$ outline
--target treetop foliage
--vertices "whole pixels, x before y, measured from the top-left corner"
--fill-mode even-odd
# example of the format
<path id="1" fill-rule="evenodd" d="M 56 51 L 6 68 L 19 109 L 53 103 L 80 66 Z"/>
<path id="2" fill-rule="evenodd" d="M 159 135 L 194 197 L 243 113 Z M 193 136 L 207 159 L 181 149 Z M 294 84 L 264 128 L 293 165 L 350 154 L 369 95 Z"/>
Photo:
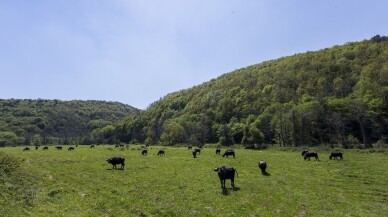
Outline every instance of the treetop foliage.
<path id="1" fill-rule="evenodd" d="M 86 101 L 77 100 L 69 101 L 39 99 L 35 100 L 27 99 L 0 99 L 0 145 L 43 144 L 58 142 L 66 143 L 75 142 L 70 140 L 81 140 L 86 135 L 90 134 L 92 130 L 114 124 L 121 120 L 132 115 L 139 114 L 140 110 L 121 103 L 90 100 Z"/>
<path id="2" fill-rule="evenodd" d="M 376 35 L 370 40 L 355 42 L 311 52 L 284 57 L 239 69 L 191 88 L 168 94 L 152 104 L 141 116 L 133 117 L 117 125 L 115 134 L 122 141 L 134 141 L 168 144 L 218 142 L 224 145 L 241 144 L 251 147 L 266 143 L 276 143 L 287 146 L 300 146 L 317 145 L 322 143 L 333 144 L 340 144 L 344 147 L 349 147 L 355 138 L 366 147 L 379 140 L 382 134 L 388 134 L 387 120 L 388 70 L 388 37 Z"/>

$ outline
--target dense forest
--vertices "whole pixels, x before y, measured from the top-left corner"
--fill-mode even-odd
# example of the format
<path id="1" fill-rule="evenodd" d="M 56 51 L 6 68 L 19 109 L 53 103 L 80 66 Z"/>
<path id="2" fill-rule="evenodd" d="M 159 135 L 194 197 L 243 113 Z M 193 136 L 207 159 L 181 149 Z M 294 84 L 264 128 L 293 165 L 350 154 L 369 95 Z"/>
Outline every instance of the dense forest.
<path id="1" fill-rule="evenodd" d="M 338 145 L 344 148 L 358 147 L 369 148 L 374 144 L 383 142 L 388 134 L 388 38 L 377 35 L 368 40 L 346 44 L 313 52 L 308 52 L 261 63 L 237 70 L 191 88 L 169 94 L 151 104 L 143 114 L 129 118 L 114 126 L 114 133 L 108 135 L 123 142 L 135 142 L 170 145 L 185 143 L 191 144 L 218 143 L 222 145 L 240 144 L 249 148 L 263 148 L 269 144 L 278 144 L 282 146 L 315 146 L 321 144 L 333 146 Z"/>
<path id="2" fill-rule="evenodd" d="M 207 143 L 218 143 L 226 146 L 239 144 L 249 148 L 264 148 L 271 144 L 277 144 L 281 146 L 314 146 L 323 144 L 333 146 L 368 148 L 386 143 L 388 135 L 388 37 L 376 35 L 369 40 L 354 42 L 317 51 L 294 55 L 260 63 L 225 74 L 217 78 L 191 88 L 168 94 L 152 104 L 144 111 L 119 103 L 96 101 L 26 100 L 11 99 L 0 101 L 0 145 L 43 144 L 57 143 L 68 144 L 80 143 L 84 144 L 99 143 L 140 143 L 169 145 L 184 144 L 197 145 Z"/>
<path id="3" fill-rule="evenodd" d="M 72 101 L 50 100 L 39 99 L 35 100 L 25 99 L 0 99 L 0 146 L 20 145 L 61 144 L 79 143 L 86 144 L 102 142 L 118 142 L 102 139 L 109 136 L 109 132 L 100 130 L 103 129 L 108 130 L 114 124 L 132 115 L 138 115 L 141 111 L 125 104 L 115 102 L 93 101 L 84 101 L 76 100 Z"/>

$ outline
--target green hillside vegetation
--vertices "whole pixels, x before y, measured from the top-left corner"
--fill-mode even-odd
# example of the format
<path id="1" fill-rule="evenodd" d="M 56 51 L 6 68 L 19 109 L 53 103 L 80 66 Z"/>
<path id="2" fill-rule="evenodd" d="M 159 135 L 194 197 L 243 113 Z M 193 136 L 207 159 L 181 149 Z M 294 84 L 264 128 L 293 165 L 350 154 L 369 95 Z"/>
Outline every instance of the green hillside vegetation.
<path id="1" fill-rule="evenodd" d="M 0 146 L 27 145 L 36 145 L 58 143 L 62 144 L 77 143 L 81 143 L 85 144 L 102 142 L 111 143 L 115 141 L 103 139 L 105 133 L 106 138 L 113 124 L 130 116 L 140 114 L 139 110 L 127 105 L 116 102 L 92 101 L 93 100 L 85 101 L 76 100 L 72 101 L 50 100 L 36 99 L 38 100 L 6 99 L 0 99 Z"/>
<path id="2" fill-rule="evenodd" d="M 345 148 L 357 147 L 367 148 L 384 143 L 384 135 L 388 135 L 388 38 L 377 35 L 371 39 L 333 47 L 313 52 L 308 52 L 261 63 L 224 74 L 218 78 L 191 88 L 169 94 L 151 104 L 144 114 L 130 118 L 116 125 L 112 137 L 123 142 L 137 142 L 153 144 L 173 145 L 183 143 L 193 144 L 218 143 L 225 145 L 240 144 L 250 148 L 264 148 L 269 144 L 277 143 L 282 146 L 312 146 L 323 144 L 334 146 L 339 145 Z"/>

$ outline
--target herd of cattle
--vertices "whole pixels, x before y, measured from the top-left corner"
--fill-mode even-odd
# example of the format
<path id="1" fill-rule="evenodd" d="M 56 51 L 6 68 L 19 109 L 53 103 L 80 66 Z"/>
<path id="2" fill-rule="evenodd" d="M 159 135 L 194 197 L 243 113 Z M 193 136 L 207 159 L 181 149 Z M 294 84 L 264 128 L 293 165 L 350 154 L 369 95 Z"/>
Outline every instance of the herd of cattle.
<path id="1" fill-rule="evenodd" d="M 235 174 L 239 174 L 235 168 L 227 166 L 222 166 L 214 169 L 217 173 L 221 182 L 221 188 L 226 190 L 225 183 L 227 179 L 231 180 L 232 189 L 234 189 L 234 182 Z M 106 160 L 106 161 L 113 166 L 113 169 L 117 169 L 116 165 L 121 165 L 120 169 L 123 170 L 125 165 L 125 157 L 113 157 Z M 319 161 L 318 152 L 310 151 L 304 148 L 301 153 L 305 161 L 306 160 L 310 160 L 311 156 L 315 158 L 315 160 Z M 337 159 L 343 160 L 343 153 L 338 151 L 330 152 L 329 158 L 330 160 L 334 159 L 339 160 Z M 261 160 L 258 165 L 263 175 L 269 176 L 266 170 L 267 164 L 265 160 Z M 194 150 L 192 146 L 189 146 L 188 149 L 192 150 L 192 154 L 194 158 L 197 158 L 197 154 L 200 154 L 202 147 L 195 148 Z M 222 156 L 223 157 L 233 156 L 234 159 L 236 157 L 234 149 L 227 149 Z M 147 155 L 148 151 L 147 149 L 148 145 L 146 146 L 142 146 L 141 155 Z M 157 153 L 158 156 L 165 156 L 165 150 L 161 149 Z M 221 156 L 221 149 L 216 147 L 216 154 Z M 30 151 L 30 147 L 25 147 L 22 151 Z M 69 147 L 67 151 L 73 151 L 76 149 L 73 147 Z M 62 150 L 62 146 L 56 146 L 55 148 L 58 150 Z M 46 146 L 41 149 L 44 150 L 48 150 L 49 146 Z M 115 147 L 123 147 L 123 145 L 115 145 Z M 38 150 L 39 146 L 35 146 L 35 149 Z M 94 145 L 91 145 L 90 148 L 94 148 Z"/>

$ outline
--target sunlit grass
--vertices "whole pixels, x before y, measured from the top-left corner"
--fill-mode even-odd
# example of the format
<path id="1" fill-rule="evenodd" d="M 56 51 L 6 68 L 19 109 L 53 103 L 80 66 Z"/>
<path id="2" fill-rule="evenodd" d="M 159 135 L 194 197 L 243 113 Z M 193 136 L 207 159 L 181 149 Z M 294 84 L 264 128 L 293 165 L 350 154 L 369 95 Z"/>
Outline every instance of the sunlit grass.
<path id="1" fill-rule="evenodd" d="M 206 148 L 194 159 L 187 148 L 165 148 L 166 156 L 157 156 L 157 152 L 161 147 L 150 147 L 147 157 L 141 155 L 140 146 L 131 146 L 127 150 L 101 145 L 91 149 L 87 146 L 80 146 L 71 152 L 66 149 L 59 151 L 50 148 L 49 151 L 33 150 L 24 153 L 21 148 L 1 148 L 0 152 L 22 159 L 21 168 L 29 177 L 33 177 L 31 184 L 34 193 L 28 203 L 8 194 L 0 194 L 0 212 L 1 216 L 138 216 L 257 216 L 388 216 L 388 155 L 384 153 L 375 153 L 371 154 L 353 151 L 345 151 L 344 161 L 328 160 L 329 152 L 320 151 L 320 161 L 304 161 L 299 152 L 272 150 L 256 151 L 241 149 L 236 150 L 236 158 L 223 158 L 215 153 L 215 148 Z M 229 165 L 237 168 L 238 176 L 235 181 L 237 189 L 232 192 L 229 179 L 226 184 L 228 191 L 222 191 L 218 177 L 213 168 L 224 165 Z M 122 156 L 126 158 L 125 170 L 112 170 L 112 166 L 105 161 L 112 156 Z M 269 176 L 263 176 L 257 165 L 261 159 L 267 160 Z M 31 191 L 28 185 L 20 187 Z M 1 189 L 9 189 L 4 185 Z"/>

